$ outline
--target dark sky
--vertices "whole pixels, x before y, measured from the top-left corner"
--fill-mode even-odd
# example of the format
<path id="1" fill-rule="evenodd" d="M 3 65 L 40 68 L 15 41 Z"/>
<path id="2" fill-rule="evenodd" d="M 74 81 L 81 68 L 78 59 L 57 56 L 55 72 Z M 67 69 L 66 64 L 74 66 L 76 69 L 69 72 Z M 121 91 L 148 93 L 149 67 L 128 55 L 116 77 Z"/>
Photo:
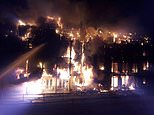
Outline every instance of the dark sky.
<path id="1" fill-rule="evenodd" d="M 82 21 L 87 25 L 90 26 L 98 26 L 102 25 L 108 27 L 116 29 L 123 29 L 123 28 L 130 31 L 137 30 L 144 32 L 149 32 L 149 33 L 153 32 L 154 10 L 154 4 L 153 0 L 1 0 L 0 2 L 0 6 L 1 14 L 0 12 L 1 21 L 5 19 L 5 20 L 8 19 L 15 20 L 19 18 L 30 19 L 32 18 L 35 19 L 40 16 L 53 15 L 58 15 L 62 16 L 63 20 L 64 21 L 66 25 L 72 24 L 77 25 Z"/>

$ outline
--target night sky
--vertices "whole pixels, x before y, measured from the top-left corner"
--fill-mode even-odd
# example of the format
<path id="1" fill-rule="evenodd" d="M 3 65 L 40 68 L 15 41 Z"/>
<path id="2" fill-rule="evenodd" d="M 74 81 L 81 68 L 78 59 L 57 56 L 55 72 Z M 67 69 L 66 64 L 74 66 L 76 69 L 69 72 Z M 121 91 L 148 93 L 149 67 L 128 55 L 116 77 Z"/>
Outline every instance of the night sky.
<path id="1" fill-rule="evenodd" d="M 14 20 L 14 21 L 20 17 L 20 18 L 27 19 L 35 19 L 40 16 L 53 15 L 58 15 L 62 17 L 65 24 L 67 25 L 71 24 L 78 25 L 82 20 L 86 25 L 91 26 L 101 26 L 99 25 L 106 26 L 116 29 L 125 29 L 131 31 L 138 31 L 152 34 L 153 30 L 153 24 L 154 16 L 153 18 L 154 12 L 154 7 L 153 9 L 154 2 L 151 0 L 119 0 L 6 0 L 1 0 L 0 2 L 0 6 L 1 14 L 0 12 L 1 21 L 8 20 Z"/>

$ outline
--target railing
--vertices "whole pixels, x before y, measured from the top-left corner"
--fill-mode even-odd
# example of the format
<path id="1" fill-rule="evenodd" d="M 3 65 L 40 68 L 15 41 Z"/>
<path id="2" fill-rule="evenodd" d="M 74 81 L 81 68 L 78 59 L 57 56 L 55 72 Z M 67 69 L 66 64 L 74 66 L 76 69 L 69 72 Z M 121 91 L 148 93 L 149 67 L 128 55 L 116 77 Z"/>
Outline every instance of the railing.
<path id="1" fill-rule="evenodd" d="M 0 99 L 1 103 L 30 103 L 48 102 L 73 102 L 75 100 L 84 99 L 82 100 L 87 99 L 96 98 L 98 99 L 107 97 L 126 96 L 134 96 L 136 95 L 135 92 L 131 92 L 129 91 L 125 92 L 121 92 L 117 91 L 116 92 L 112 91 L 113 92 L 93 93 L 80 92 L 70 93 L 51 93 L 35 94 L 16 94 L 8 95 L 10 94 L 6 95 L 1 95 Z"/>

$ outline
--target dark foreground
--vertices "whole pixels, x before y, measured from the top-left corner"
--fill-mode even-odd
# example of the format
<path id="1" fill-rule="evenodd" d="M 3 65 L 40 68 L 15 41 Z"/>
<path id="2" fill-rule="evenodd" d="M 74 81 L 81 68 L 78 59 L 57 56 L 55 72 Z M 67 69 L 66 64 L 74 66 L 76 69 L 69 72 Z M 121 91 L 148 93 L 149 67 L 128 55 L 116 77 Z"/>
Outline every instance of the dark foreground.
<path id="1" fill-rule="evenodd" d="M 115 96 L 113 97 L 105 97 L 81 98 L 82 99 L 79 98 L 75 99 L 71 98 L 58 101 L 52 101 L 44 103 L 45 102 L 37 103 L 20 103 L 8 104 L 4 103 L 0 105 L 0 115 L 154 115 L 154 96 Z"/>

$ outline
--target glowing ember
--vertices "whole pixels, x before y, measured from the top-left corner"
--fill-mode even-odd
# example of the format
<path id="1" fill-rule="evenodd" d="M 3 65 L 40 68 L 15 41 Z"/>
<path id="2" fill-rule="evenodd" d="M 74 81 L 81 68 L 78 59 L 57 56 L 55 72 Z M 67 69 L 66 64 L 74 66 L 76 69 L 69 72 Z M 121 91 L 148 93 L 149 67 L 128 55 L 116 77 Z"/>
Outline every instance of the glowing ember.
<path id="1" fill-rule="evenodd" d="M 17 26 L 26 26 L 27 25 L 32 26 L 36 26 L 36 23 L 33 21 L 23 22 L 25 21 L 19 20 L 18 21 Z"/>
<path id="2" fill-rule="evenodd" d="M 56 17 L 48 16 L 46 17 L 48 22 L 50 22 L 51 21 L 56 23 L 58 27 L 58 28 L 62 29 L 63 27 L 63 25 L 61 21 L 61 17 Z"/>
<path id="3" fill-rule="evenodd" d="M 135 90 L 135 89 L 132 83 L 129 87 L 130 90 Z"/>
<path id="4" fill-rule="evenodd" d="M 112 63 L 112 65 L 111 72 L 118 73 L 118 63 Z"/>
<path id="5" fill-rule="evenodd" d="M 25 36 L 21 36 L 22 41 L 27 41 L 29 37 L 30 39 L 31 35 L 31 29 L 30 29 L 23 35 Z"/>
<path id="6" fill-rule="evenodd" d="M 93 68 L 91 67 L 86 66 L 88 67 L 86 67 L 85 65 L 82 69 L 83 75 L 84 76 L 82 76 L 84 81 L 83 86 L 87 86 L 92 85 L 93 81 Z"/>
<path id="7" fill-rule="evenodd" d="M 22 68 L 17 68 L 16 73 L 17 80 L 18 79 L 20 79 L 20 77 L 23 73 L 24 75 L 24 69 Z"/>
<path id="8" fill-rule="evenodd" d="M 118 37 L 118 35 L 114 33 L 113 34 L 113 42 L 115 42 L 117 37 Z"/>
<path id="9" fill-rule="evenodd" d="M 111 79 L 111 90 L 115 89 L 113 88 L 118 88 L 118 76 L 113 76 Z"/>
<path id="10" fill-rule="evenodd" d="M 147 62 L 143 64 L 143 70 L 149 70 L 149 62 L 147 60 Z"/>
<path id="11" fill-rule="evenodd" d="M 21 20 L 18 21 L 18 26 L 26 26 L 26 23 Z"/>
<path id="12" fill-rule="evenodd" d="M 122 85 L 126 87 L 127 85 L 128 87 L 129 80 L 129 76 L 121 76 L 122 80 Z"/>
<path id="13" fill-rule="evenodd" d="M 105 70 L 105 69 L 104 65 L 102 65 L 98 68 L 101 70 Z"/>

